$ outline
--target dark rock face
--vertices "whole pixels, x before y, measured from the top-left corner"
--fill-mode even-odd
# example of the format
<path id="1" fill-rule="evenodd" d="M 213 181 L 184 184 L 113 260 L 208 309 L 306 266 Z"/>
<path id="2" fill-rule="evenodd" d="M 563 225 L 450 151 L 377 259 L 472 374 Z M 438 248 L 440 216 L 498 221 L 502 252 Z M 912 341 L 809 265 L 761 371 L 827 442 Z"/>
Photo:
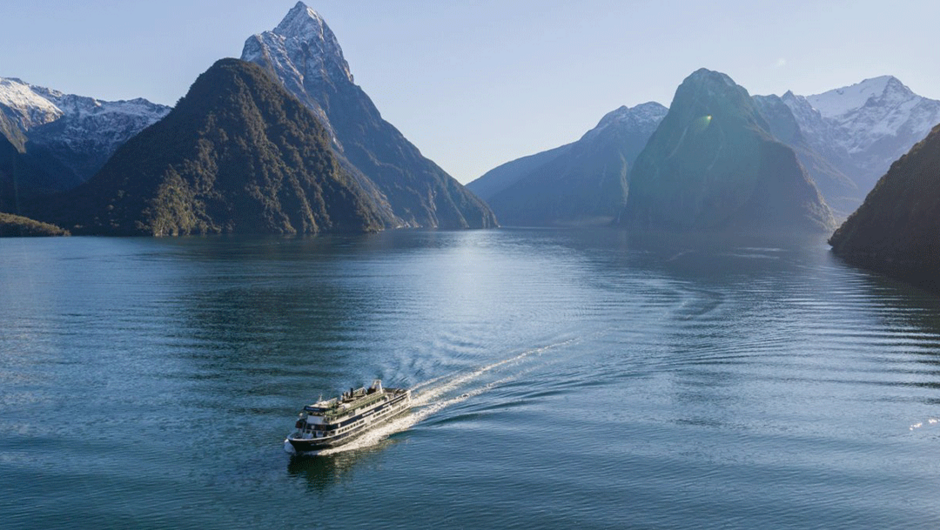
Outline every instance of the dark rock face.
<path id="1" fill-rule="evenodd" d="M 42 217 L 75 232 L 120 235 L 170 235 L 228 233 L 312 234 L 327 231 L 367 231 L 382 228 L 382 217 L 355 180 L 342 170 L 330 149 L 327 133 L 310 111 L 269 78 L 261 68 L 232 58 L 218 62 L 196 80 L 189 92 L 165 119 L 151 126 L 120 147 L 100 172 L 79 188 L 33 207 L 44 212 Z"/>
<path id="2" fill-rule="evenodd" d="M 940 290 L 937 272 L 940 268 L 940 220 L 940 124 L 927 137 L 894 163 L 888 171 L 878 182 L 862 204 L 831 237 L 829 242 L 836 254 L 853 263 L 903 279 L 922 284 L 936 291 Z"/>
<path id="3" fill-rule="evenodd" d="M 515 161 L 496 168 L 467 186 L 472 190 L 481 190 L 503 224 L 535 226 L 607 225 L 616 217 L 625 205 L 629 191 L 629 176 L 633 163 L 667 112 L 666 108 L 656 103 L 647 103 L 631 108 L 623 107 L 606 115 L 595 128 L 588 132 L 577 142 Z"/>
<path id="4" fill-rule="evenodd" d="M 811 179 L 806 175 L 793 150 L 776 140 L 770 132 L 770 125 L 759 113 L 747 91 L 723 74 L 702 69 L 689 76 L 678 89 L 668 113 L 636 161 L 631 179 L 630 193 L 619 224 L 638 230 L 765 232 L 822 232 L 831 230 L 834 224 L 831 212 Z"/>
<path id="5" fill-rule="evenodd" d="M 69 175 L 69 170 L 59 164 L 52 158 L 38 157 L 22 152 L 4 136 L 0 135 L 0 212 L 13 213 L 19 212 L 22 204 L 44 193 L 50 193 L 63 188 L 62 175 Z"/>
<path id="6" fill-rule="evenodd" d="M 372 186 L 373 200 L 386 203 L 400 225 L 448 228 L 482 228 L 496 226 L 496 219 L 486 204 L 427 158 L 393 126 L 383 119 L 371 100 L 354 82 L 336 37 L 318 14 L 302 3 L 298 3 L 275 29 L 249 38 L 245 43 L 242 59 L 260 65 L 313 112 L 330 133 L 334 151 L 371 183 L 361 183 L 368 192 Z"/>

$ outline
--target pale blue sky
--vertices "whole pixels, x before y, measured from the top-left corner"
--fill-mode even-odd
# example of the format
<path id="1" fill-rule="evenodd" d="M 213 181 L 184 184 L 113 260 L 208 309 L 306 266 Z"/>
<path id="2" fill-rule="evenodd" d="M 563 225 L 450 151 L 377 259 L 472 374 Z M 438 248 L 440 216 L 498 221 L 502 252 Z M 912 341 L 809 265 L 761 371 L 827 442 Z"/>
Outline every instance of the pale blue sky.
<path id="1" fill-rule="evenodd" d="M 611 109 L 653 100 L 668 105 L 678 84 L 695 69 L 704 67 L 725 72 L 754 94 L 793 92 L 807 95 L 891 73 L 919 94 L 940 100 L 940 1 L 727 1 L 583 0 L 575 1 L 309 0 L 336 33 L 358 84 L 372 97 L 380 111 L 428 156 L 464 183 L 503 162 L 575 140 Z M 139 96 L 170 105 L 183 96 L 195 77 L 220 57 L 239 56 L 246 37 L 274 27 L 296 0 L 198 0 L 146 2 L 127 0 L 0 0 L 0 76 L 21 78 L 27 82 L 102 99 L 127 99 Z"/>

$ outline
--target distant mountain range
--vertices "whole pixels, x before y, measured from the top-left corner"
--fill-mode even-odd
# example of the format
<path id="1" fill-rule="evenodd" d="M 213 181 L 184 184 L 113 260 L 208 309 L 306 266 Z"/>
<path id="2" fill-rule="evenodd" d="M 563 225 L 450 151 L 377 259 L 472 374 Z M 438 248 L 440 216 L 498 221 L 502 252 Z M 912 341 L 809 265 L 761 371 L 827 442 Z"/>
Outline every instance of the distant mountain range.
<path id="1" fill-rule="evenodd" d="M 299 2 L 275 29 L 247 39 L 243 56 L 264 68 L 264 75 L 230 62 L 221 62 L 204 74 L 174 111 L 139 100 L 111 103 L 65 95 L 13 81 L 6 82 L 6 112 L 0 115 L 0 210 L 27 213 L 39 219 L 57 222 L 77 233 L 176 235 L 180 234 L 232 232 L 306 234 L 327 231 L 363 231 L 402 227 L 483 228 L 496 226 L 496 219 L 487 205 L 424 156 L 390 124 L 383 120 L 368 96 L 355 84 L 336 38 L 316 12 Z M 209 100 L 205 94 L 217 89 L 231 97 Z M 268 76 L 282 93 L 263 85 Z M 48 182 L 51 175 L 69 177 L 61 182 Z M 253 90 L 236 90 L 222 79 Z M 53 156 L 33 156 L 33 147 Z M 304 112 L 294 112 L 293 103 L 305 105 Z M 68 189 L 56 196 L 35 196 Z M 152 128 L 134 135 L 166 115 Z M 227 77 L 218 71 L 239 73 Z"/>
<path id="2" fill-rule="evenodd" d="M 17 194 L 24 196 L 60 191 L 73 188 L 88 179 L 101 168 L 119 146 L 148 126 L 164 117 L 171 108 L 138 98 L 128 101 L 105 101 L 60 92 L 52 89 L 28 84 L 16 78 L 0 78 L 0 136 L 16 149 L 22 173 L 6 176 L 16 183 Z M 14 198 L 7 196 L 5 202 L 11 202 Z M 0 195 L 0 208 L 5 200 Z"/>
<path id="3" fill-rule="evenodd" d="M 835 217 L 843 219 L 858 207 L 879 176 L 899 157 L 927 134 L 932 126 L 940 122 L 940 102 L 916 95 L 894 77 L 884 76 L 805 98 L 788 92 L 782 96 L 752 96 L 753 104 L 763 120 L 765 132 L 793 150 L 802 168 L 816 186 Z M 578 145 L 584 153 L 590 150 L 590 132 L 577 142 L 502 164 L 466 186 L 489 202 L 504 224 L 543 226 L 582 224 L 604 224 L 611 215 L 597 215 L 598 206 L 628 198 L 634 158 L 653 134 L 652 121 L 635 123 L 626 121 L 620 134 L 628 136 L 619 146 L 627 156 L 620 162 L 610 156 L 617 151 L 616 146 L 601 154 L 602 149 L 594 148 L 597 155 L 574 160 L 567 156 Z M 598 184 L 625 166 L 620 190 Z M 610 114 L 626 112 L 624 107 Z"/>
<path id="4" fill-rule="evenodd" d="M 788 92 L 780 98 L 791 110 L 806 144 L 825 159 L 829 165 L 848 178 L 857 186 L 858 192 L 850 196 L 850 201 L 841 201 L 841 211 L 848 214 L 855 209 L 874 184 L 894 162 L 925 137 L 940 120 L 940 102 L 917 95 L 893 76 L 883 76 L 813 96 L 801 97 Z M 835 204 L 840 198 L 832 197 Z"/>
<path id="5" fill-rule="evenodd" d="M 481 228 L 496 226 L 497 214 L 504 224 L 528 226 L 612 225 L 661 230 L 827 230 L 855 209 L 885 170 L 940 122 L 940 102 L 919 96 L 894 77 L 884 76 L 816 95 L 751 96 L 726 75 L 701 69 L 683 81 L 669 110 L 655 102 L 613 110 L 575 142 L 503 164 L 464 187 L 426 157 L 386 120 L 354 80 L 335 35 L 316 12 L 299 1 L 275 29 L 248 38 L 241 59 L 261 68 L 253 70 L 238 62 L 220 62 L 200 78 L 192 89 L 216 86 L 231 98 L 213 99 L 202 115 L 192 106 L 180 113 L 142 99 L 108 102 L 34 86 L 13 78 L 0 78 L 0 210 L 60 223 L 73 232 L 156 235 L 225 232 L 303 233 L 404 227 Z"/>
<path id="6" fill-rule="evenodd" d="M 622 107 L 607 114 L 596 127 L 585 134 L 576 142 L 536 155 L 505 164 L 489 172 L 466 186 L 489 203 L 503 224 L 538 226 L 606 225 L 615 219 L 626 203 L 629 188 L 628 175 L 636 158 L 667 112 L 661 104 L 651 102 L 630 108 Z"/>

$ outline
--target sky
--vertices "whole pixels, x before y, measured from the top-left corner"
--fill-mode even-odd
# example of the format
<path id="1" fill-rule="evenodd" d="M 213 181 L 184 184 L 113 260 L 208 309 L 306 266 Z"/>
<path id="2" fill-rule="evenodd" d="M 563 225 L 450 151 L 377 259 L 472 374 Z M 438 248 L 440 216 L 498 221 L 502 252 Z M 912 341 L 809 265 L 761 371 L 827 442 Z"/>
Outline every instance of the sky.
<path id="1" fill-rule="evenodd" d="M 356 81 L 373 100 L 380 112 L 426 155 L 464 184 L 502 163 L 576 140 L 611 110 L 654 100 L 668 106 L 678 84 L 700 66 L 724 72 L 753 94 L 814 94 L 882 75 L 894 75 L 920 95 L 940 100 L 939 2 L 935 0 L 853 1 L 844 0 L 804 1 L 542 0 L 309 0 L 305 2 L 320 13 L 337 36 Z M 247 37 L 275 27 L 297 0 L 132 0 L 0 0 L 0 77 L 16 77 L 33 84 L 105 100 L 144 98 L 173 106 L 198 75 L 221 57 L 238 57 Z"/>

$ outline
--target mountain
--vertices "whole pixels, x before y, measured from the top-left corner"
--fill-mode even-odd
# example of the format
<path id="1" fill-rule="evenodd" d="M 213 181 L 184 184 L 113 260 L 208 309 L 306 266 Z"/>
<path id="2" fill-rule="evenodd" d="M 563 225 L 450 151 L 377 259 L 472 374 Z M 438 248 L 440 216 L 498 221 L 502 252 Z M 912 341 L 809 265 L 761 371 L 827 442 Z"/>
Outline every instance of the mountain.
<path id="1" fill-rule="evenodd" d="M 773 137 L 769 125 L 746 90 L 722 73 L 701 69 L 686 78 L 677 90 L 668 113 L 636 160 L 631 177 L 630 193 L 618 224 L 631 228 L 676 231 L 710 230 L 744 232 L 829 231 L 834 225 L 832 215 L 813 182 L 804 171 L 794 151 Z"/>
<path id="2" fill-rule="evenodd" d="M 354 80 L 335 35 L 316 12 L 299 1 L 274 30 L 252 36 L 245 43 L 241 59 L 260 65 L 311 110 L 329 132 L 332 141 L 331 146 L 342 162 L 346 161 L 372 183 L 378 196 L 374 200 L 386 200 L 399 223 L 406 226 L 453 228 L 480 228 L 496 226 L 495 216 L 485 204 L 435 164 L 426 158 L 393 126 L 382 118 L 372 101 Z"/>
<path id="3" fill-rule="evenodd" d="M 868 192 L 893 163 L 927 135 L 940 121 L 940 102 L 919 96 L 892 75 L 865 80 L 857 84 L 805 97 L 795 95 L 789 92 L 782 97 L 783 102 L 791 109 L 808 144 L 829 161 L 836 168 L 854 181 L 863 194 Z"/>
<path id="4" fill-rule="evenodd" d="M 940 155 L 940 124 L 929 133 L 925 139 L 894 163 L 869 194 L 860 208 L 848 218 L 829 240 L 834 252 L 848 261 L 904 279 L 924 284 L 935 290 L 940 290 L 936 277 L 940 266 Z"/>
<path id="5" fill-rule="evenodd" d="M 499 166 L 468 185 L 472 191 L 481 190 L 479 194 L 486 199 L 503 224 L 534 226 L 573 225 L 605 225 L 610 223 L 622 209 L 627 199 L 629 188 L 629 172 L 635 160 L 667 112 L 661 104 L 651 102 L 630 108 L 622 107 L 609 113 L 591 130 L 576 142 Z"/>
<path id="6" fill-rule="evenodd" d="M 5 135 L 0 135 L 0 212 L 13 213 L 18 212 L 21 204 L 42 193 L 60 189 L 63 184 L 61 177 L 69 171 L 63 166 L 58 165 L 54 159 L 31 156 L 21 152 Z"/>
<path id="7" fill-rule="evenodd" d="M 80 187 L 33 207 L 46 214 L 31 216 L 83 233 L 154 236 L 215 233 L 311 234 L 327 231 L 368 231 L 382 228 L 381 215 L 359 185 L 343 170 L 330 149 L 328 134 L 312 113 L 257 66 L 233 59 L 222 59 L 197 78 L 187 94 L 165 118 L 135 136 L 118 149 L 101 171 Z"/>
<path id="8" fill-rule="evenodd" d="M 165 116 L 171 109 L 140 98 L 128 101 L 103 101 L 88 97 L 66 94 L 52 89 L 28 84 L 16 78 L 0 78 L 0 136 L 4 136 L 34 167 L 41 168 L 43 175 L 33 175 L 34 180 L 21 180 L 21 192 L 33 190 L 37 193 L 45 193 L 73 188 L 86 180 L 99 170 L 119 146 L 148 126 Z"/>
<path id="9" fill-rule="evenodd" d="M 526 175 L 569 150 L 574 143 L 570 143 L 548 150 L 507 162 L 489 171 L 466 185 L 468 189 L 487 202 L 496 194 L 512 185 Z"/>
<path id="10" fill-rule="evenodd" d="M 853 180 L 842 172 L 827 156 L 819 152 L 814 145 L 807 139 L 790 106 L 780 96 L 753 96 L 754 103 L 769 125 L 769 130 L 775 138 L 793 149 L 804 169 L 814 182 L 835 215 L 843 219 L 862 203 L 864 194 Z M 792 97 L 791 92 L 784 97 Z"/>

